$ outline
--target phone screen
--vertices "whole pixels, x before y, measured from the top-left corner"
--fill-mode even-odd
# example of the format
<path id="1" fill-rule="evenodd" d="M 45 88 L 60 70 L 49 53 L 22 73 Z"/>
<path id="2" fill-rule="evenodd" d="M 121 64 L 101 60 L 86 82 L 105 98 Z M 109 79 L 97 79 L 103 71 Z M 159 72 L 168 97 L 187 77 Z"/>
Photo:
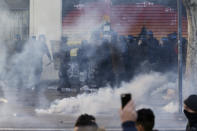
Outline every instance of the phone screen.
<path id="1" fill-rule="evenodd" d="M 127 94 L 121 94 L 121 98 L 122 110 L 124 108 L 127 103 L 131 100 L 131 94 L 129 93 L 125 93 Z"/>

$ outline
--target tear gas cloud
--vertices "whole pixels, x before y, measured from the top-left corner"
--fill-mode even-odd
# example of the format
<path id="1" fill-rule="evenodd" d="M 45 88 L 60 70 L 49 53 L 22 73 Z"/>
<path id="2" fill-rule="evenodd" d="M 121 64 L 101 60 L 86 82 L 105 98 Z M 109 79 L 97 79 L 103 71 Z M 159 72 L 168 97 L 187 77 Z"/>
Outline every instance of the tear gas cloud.
<path id="1" fill-rule="evenodd" d="M 11 30 L 9 25 L 7 24 L 11 19 L 9 17 L 10 14 L 7 12 L 6 5 L 3 1 L 0 1 L 0 15 L 1 13 L 0 22 L 1 20 L 0 29 L 1 27 L 0 34 L 0 47 L 1 45 L 0 52 L 1 53 L 0 56 L 1 56 L 0 59 L 1 64 L 0 65 L 0 72 L 3 72 L 4 71 L 4 67 L 6 62 L 6 53 L 7 49 L 5 43 L 4 43 L 6 39 L 6 38 L 9 34 L 10 29 Z"/>
<path id="2" fill-rule="evenodd" d="M 68 25 L 65 25 L 65 32 L 63 32 L 63 34 L 68 36 L 69 37 L 69 41 L 74 41 L 87 40 L 93 44 L 97 44 L 97 41 L 96 43 L 94 39 L 93 42 L 91 42 L 94 33 L 96 32 L 94 31 L 101 31 L 101 27 L 103 26 L 103 22 L 104 24 L 106 18 L 103 18 L 107 15 L 111 15 L 105 12 L 108 12 L 106 11 L 108 7 L 105 7 L 106 3 L 106 1 L 104 0 L 99 0 L 91 2 L 83 2 L 80 0 L 74 5 L 75 10 L 79 10 L 79 13 L 81 10 L 81 13 L 78 14 L 81 15 L 76 17 L 78 18 L 74 18 L 77 16 L 71 16 L 74 17 L 73 23 Z M 131 30 L 131 28 L 134 26 L 130 25 L 130 29 L 126 28 L 128 27 L 122 26 L 121 25 L 121 30 L 124 31 Z M 113 26 L 114 29 L 120 28 L 120 23 L 118 24 Z M 97 2 L 103 6 L 99 5 L 99 7 L 97 7 L 93 4 L 97 3 Z M 137 16 L 140 14 L 134 14 Z M 68 3 L 65 4 L 72 4 L 68 2 Z M 96 35 L 101 35 L 102 34 L 98 34 Z M 114 17 L 116 18 L 115 15 Z M 67 20 L 66 18 L 65 20 Z M 98 37 L 100 36 L 96 36 Z"/>
<path id="3" fill-rule="evenodd" d="M 9 93 L 5 91 L 6 92 L 2 93 L 2 89 L 3 91 L 7 89 L 5 82 L 1 81 L 4 79 L 7 72 L 6 71 L 7 67 L 6 63 L 7 65 L 7 58 L 9 58 L 8 50 L 11 48 L 11 44 L 7 44 L 6 41 L 10 35 L 11 34 L 11 30 L 12 30 L 10 25 L 14 23 L 14 20 L 12 19 L 12 15 L 9 11 L 7 6 L 5 2 L 4 4 L 4 1 L 0 1 L 0 16 L 1 14 L 0 21 L 1 21 L 0 28 L 1 28 L 0 33 L 0 47 L 1 45 L 0 52 L 0 63 L 1 61 L 0 65 L 1 85 L 0 83 L 1 87 L 1 94 L 2 94 L 6 97 L 10 96 L 9 95 Z M 2 98 L 3 102 L 4 103 L 8 101 L 6 99 Z M 12 98 L 15 96 L 11 96 Z M 3 111 L 2 109 L 1 111 Z"/>
<path id="4" fill-rule="evenodd" d="M 9 107 L 8 106 L 7 108 L 8 102 L 10 106 L 11 105 L 14 103 L 16 98 L 15 95 L 10 95 L 10 93 L 5 81 L 4 82 L 7 72 L 6 73 L 7 65 L 7 64 L 9 56 L 8 51 L 11 47 L 11 44 L 6 43 L 6 41 L 10 35 L 11 31 L 11 27 L 10 25 L 14 23 L 14 20 L 12 19 L 12 15 L 9 11 L 5 2 L 4 4 L 4 1 L 0 1 L 0 22 L 1 20 L 0 29 L 1 27 L 0 34 L 0 47 L 1 45 L 0 52 L 0 70 L 1 80 L 0 84 L 1 88 L 1 97 L 4 96 L 4 98 L 1 98 L 1 103 L 5 103 L 7 104 L 2 104 L 1 111 L 0 109 L 1 114 L 7 114 L 7 112 L 9 112 L 11 108 Z"/>
<path id="5" fill-rule="evenodd" d="M 119 88 L 113 88 L 107 85 L 105 88 L 101 88 L 97 91 L 89 94 L 87 93 L 80 94 L 75 97 L 66 98 L 54 101 L 49 107 L 44 109 L 40 108 L 35 110 L 37 114 L 69 114 L 78 115 L 84 113 L 95 114 L 95 115 L 104 113 L 117 114 L 118 110 L 120 107 L 120 94 L 130 92 L 138 107 L 136 108 L 149 107 L 155 110 L 173 113 L 177 111 L 178 107 L 177 99 L 177 78 L 176 74 L 172 73 L 165 73 L 149 72 L 147 73 L 140 73 L 135 76 L 131 81 L 127 83 L 123 82 Z M 24 109 L 18 106 L 17 95 L 17 90 L 23 82 L 22 88 L 34 88 L 36 83 L 39 81 L 36 76 L 34 72 L 35 72 L 35 67 L 40 64 L 40 51 L 40 47 L 37 41 L 30 40 L 26 42 L 24 49 L 20 54 L 15 54 L 8 58 L 9 54 L 9 47 L 5 45 L 3 39 L 5 34 L 11 30 L 9 24 L 11 22 L 15 21 L 7 15 L 9 11 L 4 8 L 2 12 L 0 6 L 0 21 L 4 24 L 0 24 L 4 30 L 0 30 L 0 43 L 2 48 L 0 50 L 0 69 L 2 81 L 0 84 L 4 93 L 4 98 L 0 99 L 0 102 L 5 103 L 0 113 L 5 114 L 14 113 L 13 109 L 17 106 L 19 111 L 24 113 L 23 111 Z M 84 39 L 89 39 L 91 34 L 97 27 L 99 19 L 90 19 L 89 16 L 101 13 L 97 10 L 93 11 L 85 10 L 85 16 L 78 19 L 76 25 L 71 30 L 78 30 L 79 34 L 88 34 Z M 25 99 L 30 96 L 28 96 L 25 91 L 21 91 L 19 95 L 21 99 Z M 184 86 L 184 96 L 186 96 L 193 91 Z M 11 68 L 7 71 L 5 67 L 7 63 L 11 63 Z M 88 28 L 87 32 L 80 31 L 81 28 Z M 40 103 L 44 104 L 47 101 L 43 101 L 41 99 Z M 84 18 L 90 21 L 84 23 Z M 94 50 L 89 50 L 89 52 L 94 52 Z M 153 104 L 158 103 L 158 106 Z M 35 119 L 29 119 L 33 121 Z"/>
<path id="6" fill-rule="evenodd" d="M 120 94 L 129 92 L 132 93 L 132 97 L 135 101 L 137 105 L 138 108 L 147 107 L 149 107 L 154 109 L 161 108 L 158 110 L 162 111 L 161 110 L 169 112 L 176 112 L 178 107 L 177 102 L 177 96 L 176 98 L 177 89 L 176 76 L 172 73 L 162 74 L 153 72 L 151 73 L 137 75 L 131 82 L 127 83 L 122 83 L 121 88 L 115 88 L 113 89 L 109 87 L 99 89 L 98 92 L 87 94 L 81 94 L 75 97 L 67 98 L 65 98 L 61 100 L 57 100 L 53 102 L 49 108 L 50 109 L 37 109 L 36 112 L 39 113 L 45 113 L 49 114 L 56 113 L 69 114 L 78 115 L 82 113 L 98 114 L 101 113 L 109 113 L 107 114 L 113 113 L 117 114 L 118 109 L 120 108 Z M 157 103 L 161 103 L 158 101 L 164 101 L 157 107 L 153 105 L 153 104 L 156 98 L 157 99 L 158 99 Z M 171 94 L 167 93 L 168 89 L 174 90 Z M 171 103 L 176 103 L 176 105 L 175 106 Z"/>
<path id="7" fill-rule="evenodd" d="M 0 79 L 1 77 L 0 86 L 0 95 L 1 93 L 0 103 L 5 103 L 1 105 L 0 115 L 1 114 L 7 114 L 8 116 L 14 114 L 15 112 L 19 112 L 24 114 L 27 116 L 24 111 L 25 109 L 22 108 L 21 104 L 24 104 L 25 100 L 27 100 L 29 97 L 26 90 L 25 89 L 29 88 L 31 93 L 31 89 L 34 89 L 36 84 L 40 82 L 39 81 L 36 74 L 35 73 L 35 67 L 39 66 L 40 64 L 41 50 L 40 43 L 36 41 L 30 40 L 26 42 L 22 42 L 19 44 L 24 45 L 22 52 L 18 53 L 15 49 L 15 42 L 13 39 L 16 34 L 14 34 L 13 30 L 13 26 L 15 26 L 15 28 L 19 28 L 17 22 L 19 22 L 15 19 L 17 14 L 15 14 L 11 11 L 9 9 L 6 3 L 2 0 L 0 2 L 0 23 L 1 21 L 0 28 L 1 28 L 0 33 L 0 47 L 1 45 L 0 52 Z"/>
<path id="8" fill-rule="evenodd" d="M 98 22 L 100 21 L 98 17 L 95 17 L 93 16 L 97 16 L 99 14 L 99 10 L 97 9 L 91 10 L 91 11 L 86 9 L 83 5 L 84 4 L 79 4 L 80 6 L 78 7 L 77 5 L 76 8 L 79 8 L 77 9 L 82 10 L 84 8 L 84 14 L 80 17 L 76 17 L 78 18 L 74 21 L 74 25 L 70 26 L 66 26 L 67 30 L 68 29 L 70 30 L 67 32 L 64 33 L 69 36 L 69 40 L 73 41 L 78 40 L 84 39 L 89 40 L 91 36 L 91 33 L 98 28 L 100 23 Z M 72 32 L 69 32 L 69 31 L 76 32 L 73 34 L 69 34 Z M 93 20 L 92 17 L 93 17 L 95 18 Z"/>

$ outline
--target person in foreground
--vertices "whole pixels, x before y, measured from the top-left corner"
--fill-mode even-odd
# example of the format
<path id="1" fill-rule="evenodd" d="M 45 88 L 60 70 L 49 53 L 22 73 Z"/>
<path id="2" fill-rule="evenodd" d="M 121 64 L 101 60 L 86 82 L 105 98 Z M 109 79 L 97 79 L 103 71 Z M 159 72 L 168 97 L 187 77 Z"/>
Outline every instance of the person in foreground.
<path id="1" fill-rule="evenodd" d="M 188 123 L 186 129 L 186 131 L 197 131 L 197 95 L 190 95 L 184 102 L 184 113 L 187 119 L 188 119 Z"/>
<path id="2" fill-rule="evenodd" d="M 150 109 L 146 109 L 144 108 L 137 111 L 137 117 L 138 115 L 136 123 L 136 127 L 138 131 L 155 131 L 157 130 L 153 130 L 155 122 L 155 116 L 152 110 Z"/>
<path id="3" fill-rule="evenodd" d="M 146 108 L 141 109 L 136 112 L 134 104 L 135 103 L 131 100 L 121 111 L 120 113 L 122 125 L 123 131 L 153 131 L 154 126 L 155 122 L 155 116 L 152 110 L 150 109 L 144 109 Z"/>
<path id="4" fill-rule="evenodd" d="M 91 115 L 85 114 L 83 114 L 79 116 L 75 124 L 74 131 L 106 131 L 103 129 L 98 127 L 98 125 L 97 125 L 95 117 Z"/>

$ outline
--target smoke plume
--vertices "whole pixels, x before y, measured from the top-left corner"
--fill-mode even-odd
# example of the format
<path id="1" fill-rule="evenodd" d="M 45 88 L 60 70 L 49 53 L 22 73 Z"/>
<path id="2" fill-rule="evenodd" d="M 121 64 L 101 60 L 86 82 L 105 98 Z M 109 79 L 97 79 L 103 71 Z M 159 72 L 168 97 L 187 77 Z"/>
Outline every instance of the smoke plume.
<path id="1" fill-rule="evenodd" d="M 41 44 L 37 41 L 31 39 L 27 41 L 20 41 L 21 51 L 17 53 L 16 46 L 14 36 L 16 32 L 13 32 L 13 24 L 17 28 L 19 28 L 17 22 L 15 19 L 17 14 L 13 13 L 15 12 L 10 11 L 6 3 L 2 0 L 0 2 L 0 29 L 1 27 L 0 34 L 0 47 L 1 45 L 0 52 L 0 95 L 1 93 L 0 103 L 2 103 L 2 108 L 1 106 L 0 114 L 10 115 L 23 114 L 27 116 L 28 113 L 23 108 L 24 105 L 29 106 L 36 106 L 37 103 L 39 103 L 39 97 L 42 97 L 42 92 L 38 94 L 41 96 L 36 96 L 35 86 L 40 82 L 38 76 L 35 72 L 36 68 L 34 67 L 40 66 L 42 54 L 41 50 L 42 50 Z M 33 98 L 38 98 L 35 103 Z"/>
<path id="2" fill-rule="evenodd" d="M 167 92 L 168 89 L 171 89 L 176 92 L 176 81 L 168 78 L 174 78 L 174 75 L 170 73 L 166 75 L 165 75 L 158 73 L 153 73 L 155 72 L 148 74 L 141 74 L 137 76 L 129 83 L 122 83 L 121 88 L 117 88 L 113 89 L 109 87 L 99 89 L 98 92 L 87 94 L 81 94 L 76 97 L 66 98 L 59 100 L 54 101 L 49 108 L 50 109 L 37 109 L 36 112 L 39 113 L 47 113 L 51 114 L 56 113 L 70 114 L 71 113 L 77 115 L 83 113 L 99 114 L 100 113 L 117 113 L 117 111 L 120 107 L 120 94 L 125 93 L 131 93 L 132 97 L 135 101 L 137 105 L 137 106 L 142 107 L 142 105 L 155 108 L 157 108 L 152 105 L 154 102 L 155 98 L 159 99 L 160 101 L 164 101 L 162 105 L 160 105 L 161 107 L 168 103 L 177 99 L 172 96 L 169 96 L 169 100 L 165 100 L 165 98 L 160 98 L 163 96 L 168 95 Z"/>

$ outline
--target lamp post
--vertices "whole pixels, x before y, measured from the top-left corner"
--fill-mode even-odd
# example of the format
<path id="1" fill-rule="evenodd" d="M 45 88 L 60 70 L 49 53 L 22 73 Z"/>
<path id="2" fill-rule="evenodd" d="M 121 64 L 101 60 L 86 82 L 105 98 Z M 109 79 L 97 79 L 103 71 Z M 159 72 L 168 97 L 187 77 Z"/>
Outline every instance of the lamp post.
<path id="1" fill-rule="evenodd" d="M 177 0 L 177 4 L 178 16 L 178 80 L 179 96 L 179 113 L 182 113 L 182 78 L 183 80 L 182 76 L 183 72 L 182 71 L 183 66 L 182 63 L 182 0 Z"/>

